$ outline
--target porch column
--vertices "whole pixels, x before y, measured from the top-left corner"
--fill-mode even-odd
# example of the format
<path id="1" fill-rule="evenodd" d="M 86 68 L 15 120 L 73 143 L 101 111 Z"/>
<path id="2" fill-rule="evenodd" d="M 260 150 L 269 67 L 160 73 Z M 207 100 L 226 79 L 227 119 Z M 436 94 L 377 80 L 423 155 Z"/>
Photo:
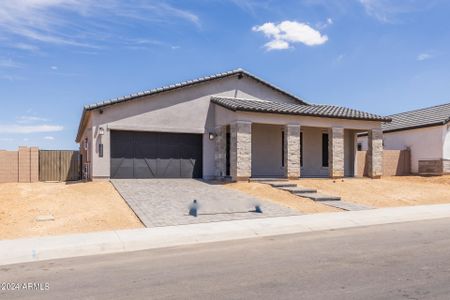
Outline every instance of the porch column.
<path id="1" fill-rule="evenodd" d="M 252 126 L 251 122 L 241 121 L 237 121 L 230 125 L 230 174 L 233 180 L 247 180 L 251 175 L 251 136 Z"/>
<path id="2" fill-rule="evenodd" d="M 329 129 L 329 178 L 340 178 L 344 177 L 344 128 L 338 127 L 334 127 Z"/>
<path id="3" fill-rule="evenodd" d="M 367 154 L 368 162 L 368 173 L 369 177 L 374 178 L 380 178 L 383 173 L 383 133 L 381 128 L 377 128 L 368 131 L 368 150 Z"/>
<path id="4" fill-rule="evenodd" d="M 285 176 L 289 179 L 298 179 L 300 176 L 300 125 L 293 124 L 289 124 L 284 126 L 284 147 L 283 145 L 284 153 L 284 158 Z"/>
<path id="5" fill-rule="evenodd" d="M 227 127 L 225 126 L 219 126 L 215 128 L 216 137 L 215 142 L 215 170 L 216 168 L 215 174 L 216 178 L 222 178 L 226 176 L 226 131 Z"/>

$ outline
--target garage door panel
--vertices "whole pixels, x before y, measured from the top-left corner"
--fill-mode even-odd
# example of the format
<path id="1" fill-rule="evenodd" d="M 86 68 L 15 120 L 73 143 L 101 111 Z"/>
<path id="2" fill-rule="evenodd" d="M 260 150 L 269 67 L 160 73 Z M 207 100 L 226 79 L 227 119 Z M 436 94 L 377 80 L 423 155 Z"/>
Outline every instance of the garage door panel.
<path id="1" fill-rule="evenodd" d="M 132 137 L 124 132 L 111 132 L 111 139 L 116 142 L 116 146 L 111 148 L 111 166 L 110 164 L 111 172 L 111 177 L 118 178 L 128 178 L 133 175 L 133 156 L 134 158 L 132 147 Z"/>
<path id="2" fill-rule="evenodd" d="M 150 132 L 111 131 L 111 178 L 202 178 L 202 135 L 196 134 L 162 133 Z"/>
<path id="3" fill-rule="evenodd" d="M 197 178 L 201 177 L 201 175 L 199 171 L 201 171 L 201 164 L 198 159 L 181 159 L 180 162 L 180 170 L 181 178 Z"/>
<path id="4" fill-rule="evenodd" d="M 180 160 L 178 159 L 159 159 L 157 160 L 158 164 L 158 177 L 161 178 L 180 178 Z"/>
<path id="5" fill-rule="evenodd" d="M 132 158 L 122 158 L 120 159 L 112 159 L 111 164 L 112 168 L 111 173 L 111 177 L 119 179 L 133 178 L 134 168 L 134 163 Z"/>
<path id="6" fill-rule="evenodd" d="M 134 178 L 142 179 L 151 178 L 156 178 L 157 176 L 157 168 L 156 159 L 150 159 L 143 158 L 139 159 L 134 159 Z"/>

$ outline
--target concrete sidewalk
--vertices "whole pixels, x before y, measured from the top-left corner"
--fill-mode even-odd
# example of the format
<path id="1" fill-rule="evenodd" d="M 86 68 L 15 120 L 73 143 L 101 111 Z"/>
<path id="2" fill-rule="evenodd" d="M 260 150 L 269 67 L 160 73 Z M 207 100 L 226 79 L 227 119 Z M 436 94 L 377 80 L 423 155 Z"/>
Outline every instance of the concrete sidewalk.
<path id="1" fill-rule="evenodd" d="M 257 237 L 317 231 L 413 221 L 437 219 L 450 217 L 450 204 L 388 208 L 370 210 L 283 217 L 232 221 L 174 226 L 93 233 L 0 241 L 0 265 L 91 255 L 133 251 L 202 243 L 242 239 Z"/>

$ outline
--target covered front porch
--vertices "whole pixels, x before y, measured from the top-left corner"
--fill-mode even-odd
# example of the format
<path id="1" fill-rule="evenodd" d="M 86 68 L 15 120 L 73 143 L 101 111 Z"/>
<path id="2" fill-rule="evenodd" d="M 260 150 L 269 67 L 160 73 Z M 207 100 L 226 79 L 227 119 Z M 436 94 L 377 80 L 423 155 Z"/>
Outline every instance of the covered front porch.
<path id="1" fill-rule="evenodd" d="M 378 127 L 369 130 L 340 126 L 327 127 L 316 124 L 301 123 L 273 124 L 244 120 L 246 121 L 235 121 L 215 128 L 216 140 L 215 156 L 217 177 L 222 178 L 228 177 L 234 180 L 246 180 L 250 178 L 278 178 L 297 179 L 302 177 L 307 178 L 333 178 L 352 177 L 356 175 L 356 134 L 363 131 L 369 132 L 369 154 L 368 158 L 369 170 L 369 176 L 374 178 L 382 176 L 382 131 Z"/>

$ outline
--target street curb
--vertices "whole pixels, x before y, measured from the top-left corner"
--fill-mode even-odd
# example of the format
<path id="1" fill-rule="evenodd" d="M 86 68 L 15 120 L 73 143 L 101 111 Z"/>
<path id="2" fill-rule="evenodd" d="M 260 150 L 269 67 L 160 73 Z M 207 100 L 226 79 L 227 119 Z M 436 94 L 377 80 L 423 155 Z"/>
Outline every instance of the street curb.
<path id="1" fill-rule="evenodd" d="M 113 253 L 117 253 L 203 243 L 243 239 L 279 235 L 367 226 L 394 223 L 437 219 L 450 217 L 450 204 L 434 205 L 373 209 L 372 210 L 329 213 L 284 217 L 254 219 L 162 227 L 125 230 L 33 238 L 0 241 L 0 265 L 31 262 L 54 259 Z"/>

